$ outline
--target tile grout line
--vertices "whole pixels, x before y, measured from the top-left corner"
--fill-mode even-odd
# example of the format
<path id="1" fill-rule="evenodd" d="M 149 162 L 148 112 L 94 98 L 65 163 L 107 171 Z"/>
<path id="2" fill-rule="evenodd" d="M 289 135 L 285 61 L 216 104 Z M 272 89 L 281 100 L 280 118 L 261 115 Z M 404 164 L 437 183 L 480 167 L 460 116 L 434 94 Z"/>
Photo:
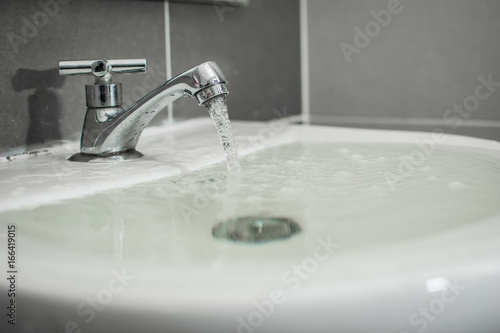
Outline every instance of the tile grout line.
<path id="1" fill-rule="evenodd" d="M 164 15 L 165 37 L 165 52 L 166 74 L 166 80 L 170 79 L 172 76 L 171 48 L 170 29 L 170 21 L 169 4 L 169 0 L 164 0 Z M 168 125 L 173 124 L 173 105 L 169 104 L 167 107 L 167 121 Z"/>
<path id="2" fill-rule="evenodd" d="M 302 119 L 303 123 L 308 124 L 310 123 L 310 100 L 309 77 L 309 66 L 308 23 L 308 14 L 307 10 L 308 2 L 307 0 L 300 0 L 300 6 L 299 10 L 300 14 L 300 38 L 301 80 L 301 109 Z"/>

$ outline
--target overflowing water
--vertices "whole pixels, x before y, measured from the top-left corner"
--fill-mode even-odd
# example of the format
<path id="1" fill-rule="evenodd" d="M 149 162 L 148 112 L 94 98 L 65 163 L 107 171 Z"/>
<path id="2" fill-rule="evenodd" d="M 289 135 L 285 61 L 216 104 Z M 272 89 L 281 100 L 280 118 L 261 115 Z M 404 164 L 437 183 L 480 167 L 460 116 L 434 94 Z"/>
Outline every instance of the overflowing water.
<path id="1" fill-rule="evenodd" d="M 215 165 L 195 172 L 58 203 L 29 210 L 0 214 L 0 224 L 16 223 L 23 227 L 23 236 L 34 240 L 98 256 L 184 265 L 194 262 L 207 263 L 241 257 L 257 260 L 297 257 L 302 258 L 307 251 L 315 246 L 317 237 L 329 235 L 347 251 L 429 236 L 500 215 L 500 157 L 477 149 L 440 147 L 424 159 L 410 162 L 404 157 L 416 150 L 413 144 L 367 144 L 347 143 L 296 143 L 270 148 L 243 158 L 238 187 L 231 191 L 227 190 L 228 173 L 224 164 Z M 242 217 L 258 217 L 266 219 L 286 217 L 298 223 L 302 231 L 287 239 L 262 246 L 220 248 L 229 241 L 213 239 L 212 228 L 222 222 L 235 220 Z M 244 228 L 240 225 L 230 225 L 228 231 L 233 239 L 236 233 L 251 232 L 246 238 L 263 237 L 253 220 Z M 282 225 L 268 225 L 280 237 L 288 235 Z"/>
<path id="2" fill-rule="evenodd" d="M 241 169 L 238 157 L 228 114 L 228 110 L 225 96 L 217 96 L 205 103 L 211 117 L 217 129 L 221 144 L 224 150 L 227 164 L 227 168 L 230 174 L 237 174 Z"/>

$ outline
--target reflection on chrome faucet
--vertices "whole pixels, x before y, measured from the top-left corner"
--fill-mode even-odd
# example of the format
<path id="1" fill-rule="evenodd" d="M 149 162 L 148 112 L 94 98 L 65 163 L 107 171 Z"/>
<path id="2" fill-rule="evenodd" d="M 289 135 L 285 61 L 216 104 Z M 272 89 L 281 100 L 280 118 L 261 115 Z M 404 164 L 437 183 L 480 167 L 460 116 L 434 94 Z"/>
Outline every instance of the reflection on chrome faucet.
<path id="1" fill-rule="evenodd" d="M 120 83 L 113 83 L 111 74 L 142 72 L 146 72 L 146 59 L 131 59 L 127 60 L 101 60 L 59 61 L 59 75 L 92 74 L 95 78 L 95 84 L 86 86 L 87 111 L 82 132 L 80 153 L 73 155 L 70 160 L 83 162 L 106 159 L 121 160 L 144 156 L 135 149 L 141 134 L 152 118 L 169 104 L 183 96 L 195 98 L 200 106 L 216 96 L 225 95 L 229 92 L 226 87 L 227 79 L 218 65 L 214 62 L 206 62 L 183 73 L 167 81 L 124 110 L 122 106 L 122 91 Z"/>

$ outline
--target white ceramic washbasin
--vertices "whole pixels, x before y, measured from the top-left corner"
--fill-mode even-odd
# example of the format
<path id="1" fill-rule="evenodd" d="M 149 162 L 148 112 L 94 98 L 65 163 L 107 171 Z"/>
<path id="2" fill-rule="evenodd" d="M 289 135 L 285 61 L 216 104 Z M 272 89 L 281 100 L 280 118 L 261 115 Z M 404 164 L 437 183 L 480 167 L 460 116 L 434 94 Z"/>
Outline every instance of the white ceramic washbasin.
<path id="1" fill-rule="evenodd" d="M 242 174 L 234 179 L 227 176 L 216 132 L 209 119 L 197 119 L 167 128 L 148 128 L 137 148 L 146 156 L 139 160 L 111 164 L 66 162 L 66 158 L 77 149 L 77 143 L 64 143 L 30 155 L 16 155 L 0 163 L 0 233 L 5 244 L 9 225 L 16 226 L 16 327 L 2 320 L 1 327 L 21 332 L 264 332 L 500 332 L 500 142 L 450 135 L 293 125 L 278 120 L 270 123 L 235 122 L 233 128 L 242 161 Z M 255 244 L 213 238 L 212 228 L 222 221 L 247 216 L 292 218 L 302 230 L 290 238 Z M 6 296 L 10 285 L 2 278 L 0 293 Z M 1 256 L 0 267 L 7 267 L 7 254 Z"/>

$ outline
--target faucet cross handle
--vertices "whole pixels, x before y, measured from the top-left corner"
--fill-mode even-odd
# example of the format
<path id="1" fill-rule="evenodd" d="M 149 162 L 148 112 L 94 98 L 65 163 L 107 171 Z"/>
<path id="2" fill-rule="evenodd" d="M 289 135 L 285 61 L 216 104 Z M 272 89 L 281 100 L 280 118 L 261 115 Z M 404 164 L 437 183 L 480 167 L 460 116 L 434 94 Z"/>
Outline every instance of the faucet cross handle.
<path id="1" fill-rule="evenodd" d="M 119 59 L 113 60 L 99 59 L 97 60 L 86 60 L 66 61 L 68 60 L 59 61 L 59 74 L 63 76 L 70 75 L 74 75 L 93 74 L 97 84 L 104 83 L 111 83 L 111 74 L 146 72 L 147 66 L 146 59 Z"/>
<path id="2" fill-rule="evenodd" d="M 95 79 L 95 85 L 85 85 L 86 93 L 87 107 L 118 107 L 122 105 L 122 87 L 120 83 L 112 83 L 111 74 L 129 73 L 146 72 L 146 59 L 129 59 L 107 60 L 98 59 L 94 60 L 59 61 L 59 74 L 63 76 L 70 75 L 93 75 Z"/>

